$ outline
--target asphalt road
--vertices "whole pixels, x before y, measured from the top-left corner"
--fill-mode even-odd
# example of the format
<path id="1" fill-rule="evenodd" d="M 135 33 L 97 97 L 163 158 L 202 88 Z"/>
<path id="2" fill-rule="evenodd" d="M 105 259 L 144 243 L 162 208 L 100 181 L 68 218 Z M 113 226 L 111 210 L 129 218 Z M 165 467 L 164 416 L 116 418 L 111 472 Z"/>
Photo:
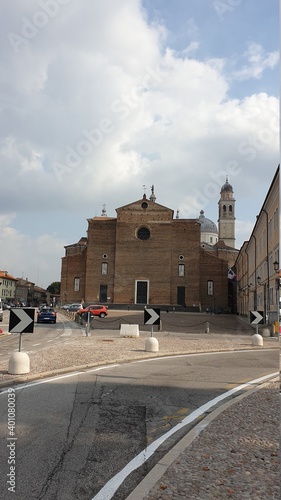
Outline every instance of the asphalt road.
<path id="1" fill-rule="evenodd" d="M 172 429 L 187 416 L 215 397 L 222 397 L 225 392 L 242 383 L 272 373 L 278 362 L 278 350 L 254 351 L 202 354 L 153 359 L 114 366 L 99 367 L 84 372 L 63 376 L 50 380 L 3 390 L 0 394 L 1 424 L 0 468 L 2 472 L 0 480 L 0 497 L 18 500 L 67 500 L 72 499 L 89 500 L 95 497 L 103 486 L 141 452 Z M 127 496 L 155 464 L 201 417 L 195 420 L 173 434 L 159 446 L 148 460 L 128 477 L 112 497 L 117 500 L 124 500 Z M 7 474 L 15 474 L 15 492 L 8 491 Z M 8 423 L 8 411 L 10 407 L 10 427 Z M 13 423 L 13 411 L 15 416 L 15 427 Z"/>

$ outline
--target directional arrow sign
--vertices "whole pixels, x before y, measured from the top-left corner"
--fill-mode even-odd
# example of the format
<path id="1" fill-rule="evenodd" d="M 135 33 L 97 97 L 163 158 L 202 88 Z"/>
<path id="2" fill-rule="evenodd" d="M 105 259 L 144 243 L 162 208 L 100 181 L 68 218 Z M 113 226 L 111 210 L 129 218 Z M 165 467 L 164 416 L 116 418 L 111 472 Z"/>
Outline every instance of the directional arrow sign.
<path id="1" fill-rule="evenodd" d="M 256 325 L 262 323 L 263 323 L 263 312 L 261 311 L 250 311 L 250 322 L 252 325 Z"/>
<path id="2" fill-rule="evenodd" d="M 33 333 L 34 325 L 34 318 L 35 308 L 14 308 L 10 310 L 9 329 L 9 333 Z"/>
<path id="3" fill-rule="evenodd" d="M 156 324 L 160 324 L 160 309 L 144 309 L 144 324 L 152 325 Z"/>

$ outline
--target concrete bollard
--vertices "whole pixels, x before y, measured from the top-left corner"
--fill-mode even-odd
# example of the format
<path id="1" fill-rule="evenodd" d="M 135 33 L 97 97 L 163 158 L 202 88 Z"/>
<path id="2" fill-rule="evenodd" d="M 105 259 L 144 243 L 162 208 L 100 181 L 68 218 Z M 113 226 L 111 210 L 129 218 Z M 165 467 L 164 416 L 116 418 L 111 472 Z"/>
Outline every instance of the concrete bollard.
<path id="1" fill-rule="evenodd" d="M 10 357 L 9 362 L 8 373 L 11 374 L 25 374 L 30 372 L 30 360 L 28 354 L 20 351 L 13 353 Z"/>
<path id="2" fill-rule="evenodd" d="M 254 334 L 252 337 L 252 345 L 259 346 L 263 346 L 263 337 L 259 334 Z"/>
<path id="3" fill-rule="evenodd" d="M 270 337 L 271 335 L 270 328 L 266 327 L 264 328 L 263 328 L 262 332 L 262 336 L 265 337 Z"/>
<path id="4" fill-rule="evenodd" d="M 209 333 L 209 322 L 206 322 L 205 333 Z"/>
<path id="5" fill-rule="evenodd" d="M 158 352 L 159 350 L 159 345 L 158 340 L 154 337 L 150 337 L 146 339 L 145 346 L 145 351 L 150 352 Z"/>

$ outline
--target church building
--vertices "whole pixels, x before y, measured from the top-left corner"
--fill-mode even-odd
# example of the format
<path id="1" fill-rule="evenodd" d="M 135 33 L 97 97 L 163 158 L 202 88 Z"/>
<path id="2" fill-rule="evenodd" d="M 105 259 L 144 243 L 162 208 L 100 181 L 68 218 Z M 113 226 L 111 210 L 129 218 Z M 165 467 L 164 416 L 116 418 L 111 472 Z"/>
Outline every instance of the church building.
<path id="1" fill-rule="evenodd" d="M 229 263 L 227 259 L 218 256 L 218 249 L 211 251 L 212 243 L 218 244 L 222 235 L 226 239 L 225 248 L 234 243 L 234 201 L 231 197 L 232 189 L 227 180 L 221 191 L 219 226 L 219 235 L 209 229 L 215 230 L 216 226 L 209 227 L 209 222 L 204 224 L 202 211 L 198 219 L 180 219 L 178 213 L 175 218 L 173 210 L 156 202 L 153 185 L 149 199 L 144 193 L 142 198 L 120 207 L 116 209 L 116 217 L 108 217 L 104 208 L 101 216 L 88 219 L 87 237 L 82 237 L 77 243 L 65 246 L 65 255 L 62 259 L 61 278 L 61 303 L 81 302 L 111 304 L 140 307 L 146 305 L 151 305 L 166 308 L 171 306 L 184 308 L 188 311 L 212 310 L 226 312 L 231 310 L 228 299 L 228 275 Z M 202 229 L 208 230 L 209 242 L 202 243 Z"/>

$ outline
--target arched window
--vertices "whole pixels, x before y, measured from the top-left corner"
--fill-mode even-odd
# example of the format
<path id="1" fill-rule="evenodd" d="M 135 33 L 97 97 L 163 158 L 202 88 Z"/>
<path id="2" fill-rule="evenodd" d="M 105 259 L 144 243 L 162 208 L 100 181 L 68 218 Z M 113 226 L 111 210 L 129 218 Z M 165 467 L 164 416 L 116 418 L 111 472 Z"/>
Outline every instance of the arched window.
<path id="1" fill-rule="evenodd" d="M 223 205 L 223 212 L 226 212 L 226 205 Z"/>
<path id="2" fill-rule="evenodd" d="M 108 274 L 108 263 L 106 262 L 102 262 L 101 267 L 101 274 L 105 275 Z"/>
<path id="3" fill-rule="evenodd" d="M 230 205 L 229 208 L 229 212 L 232 212 L 232 205 Z"/>
<path id="4" fill-rule="evenodd" d="M 178 275 L 181 276 L 185 276 L 185 265 L 183 264 L 179 264 L 178 269 Z"/>
<path id="5" fill-rule="evenodd" d="M 213 280 L 208 280 L 207 285 L 207 294 L 209 295 L 213 295 L 214 293 L 214 284 Z"/>
<path id="6" fill-rule="evenodd" d="M 79 277 L 75 277 L 74 280 L 74 291 L 80 291 L 80 279 Z"/>

